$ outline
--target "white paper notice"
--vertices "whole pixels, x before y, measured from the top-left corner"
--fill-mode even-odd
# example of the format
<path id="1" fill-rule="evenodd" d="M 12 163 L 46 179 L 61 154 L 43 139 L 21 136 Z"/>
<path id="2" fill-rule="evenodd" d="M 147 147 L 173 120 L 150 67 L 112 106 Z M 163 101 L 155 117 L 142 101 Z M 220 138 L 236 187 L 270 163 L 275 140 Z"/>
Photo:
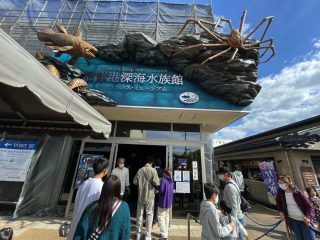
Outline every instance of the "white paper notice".
<path id="1" fill-rule="evenodd" d="M 0 181 L 6 181 L 21 182 L 25 181 L 28 170 L 33 156 L 37 148 L 38 143 L 35 141 L 14 141 L 4 140 L 0 142 Z"/>
<path id="2" fill-rule="evenodd" d="M 193 180 L 198 180 L 198 168 L 197 161 L 192 161 L 193 176 Z"/>
<path id="3" fill-rule="evenodd" d="M 190 193 L 190 182 L 176 182 L 176 193 Z"/>
<path id="4" fill-rule="evenodd" d="M 190 182 L 190 172 L 188 171 L 183 171 L 183 181 L 186 182 Z"/>
<path id="5" fill-rule="evenodd" d="M 177 170 L 175 170 L 174 173 L 174 181 L 181 181 L 182 179 L 181 175 L 181 171 Z"/>

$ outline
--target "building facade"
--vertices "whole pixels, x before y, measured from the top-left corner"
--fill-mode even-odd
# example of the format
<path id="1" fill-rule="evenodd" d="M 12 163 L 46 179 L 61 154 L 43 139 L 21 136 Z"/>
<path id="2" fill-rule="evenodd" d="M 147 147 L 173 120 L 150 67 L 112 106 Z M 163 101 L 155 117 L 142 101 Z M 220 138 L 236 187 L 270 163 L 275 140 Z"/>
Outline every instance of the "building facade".
<path id="1" fill-rule="evenodd" d="M 306 187 L 314 187 L 317 189 L 320 182 L 320 171 L 319 167 L 320 163 L 320 116 L 308 119 L 275 129 L 227 144 L 215 148 L 215 159 L 221 165 L 226 165 L 232 168 L 236 165 L 240 166 L 245 179 L 245 183 L 249 189 L 248 196 L 257 201 L 267 205 L 275 205 L 274 196 L 278 187 L 276 183 L 278 176 L 284 175 L 288 175 L 292 177 L 296 185 L 300 190 L 305 191 Z"/>
<path id="2" fill-rule="evenodd" d="M 53 28 L 57 22 L 61 22 L 69 33 L 81 27 L 85 40 L 95 45 L 104 55 L 91 60 L 80 58 L 74 66 L 84 73 L 83 79 L 88 82 L 88 88 L 99 91 L 116 102 L 117 106 L 93 105 L 95 109 L 112 123 L 112 129 L 108 140 L 98 137 L 66 136 L 62 139 L 52 139 L 57 145 L 56 149 L 47 145 L 39 156 L 42 164 L 34 166 L 36 170 L 29 180 L 21 183 L 21 191 L 12 202 L 19 202 L 20 215 L 32 213 L 46 214 L 56 210 L 63 215 L 70 217 L 77 188 L 83 179 L 92 174 L 91 164 L 98 155 L 110 159 L 110 169 L 115 168 L 118 157 L 124 157 L 130 172 L 132 195 L 129 204 L 133 214 L 135 214 L 136 190 L 131 181 L 138 169 L 144 165 L 145 158 L 150 155 L 160 160 L 162 168 L 169 167 L 173 170 L 175 182 L 175 199 L 172 213 L 173 217 L 185 217 L 187 212 L 198 212 L 203 195 L 203 184 L 213 180 L 212 138 L 211 133 L 215 132 L 249 113 L 249 107 L 228 102 L 222 97 L 208 93 L 197 81 L 192 82 L 176 69 L 179 64 L 173 65 L 171 60 L 160 64 L 153 59 L 159 60 L 159 47 L 156 43 L 176 36 L 188 18 L 194 17 L 213 22 L 212 2 L 198 4 L 195 0 L 185 4 L 173 3 L 165 3 L 158 1 L 82 1 L 60 0 L 46 1 L 38 0 L 28 1 L 24 0 L 12 2 L 8 0 L 1 5 L 1 18 L 0 27 L 33 55 L 38 51 L 53 54 L 37 39 L 36 32 L 46 28 Z M 257 61 L 245 59 L 234 74 L 236 79 L 239 74 L 243 82 L 260 90 L 255 83 L 256 74 L 247 71 L 256 70 Z M 187 33 L 198 33 L 200 28 L 195 24 L 189 24 L 186 29 Z M 70 60 L 70 56 L 65 54 L 54 58 L 66 63 Z M 220 66 L 217 71 L 225 77 L 225 68 Z M 231 99 L 235 98 L 228 90 L 222 89 Z M 43 130 L 40 139 L 45 139 L 46 130 Z M 121 46 L 126 46 L 128 51 L 123 53 Z M 50 161 L 51 157 L 58 155 L 57 159 Z M 11 135 L 11 139 L 16 139 L 17 135 Z M 34 135 L 27 135 L 29 140 Z M 54 170 L 49 168 L 54 163 Z M 127 60 L 122 62 L 121 56 Z M 250 81 L 244 81 L 249 76 Z M 151 50 L 146 53 L 145 48 Z M 255 92 L 252 88 L 249 93 Z M 21 130 L 18 135 L 23 134 Z M 245 96 L 249 95 L 241 92 Z"/>

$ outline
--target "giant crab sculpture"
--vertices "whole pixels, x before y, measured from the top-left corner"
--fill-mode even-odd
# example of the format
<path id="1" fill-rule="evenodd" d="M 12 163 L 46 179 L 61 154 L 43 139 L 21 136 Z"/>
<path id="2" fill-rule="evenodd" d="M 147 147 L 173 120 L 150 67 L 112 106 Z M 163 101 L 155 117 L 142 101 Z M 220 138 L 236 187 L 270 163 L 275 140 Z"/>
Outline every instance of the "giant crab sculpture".
<path id="1" fill-rule="evenodd" d="M 247 11 L 244 11 L 241 18 L 239 29 L 235 29 L 232 25 L 230 19 L 219 18 L 217 22 L 213 23 L 193 18 L 187 20 L 177 36 L 179 36 L 183 31 L 189 23 L 193 23 L 197 25 L 207 33 L 208 37 L 214 41 L 219 43 L 198 44 L 192 45 L 185 47 L 178 51 L 172 55 L 175 56 L 192 49 L 199 48 L 218 48 L 225 47 L 227 48 L 218 53 L 214 55 L 209 57 L 200 64 L 203 65 L 212 60 L 230 51 L 234 51 L 232 55 L 228 62 L 229 63 L 234 60 L 235 57 L 239 50 L 249 50 L 256 49 L 259 53 L 259 59 L 263 58 L 269 49 L 271 51 L 271 55 L 265 60 L 259 63 L 265 63 L 269 61 L 275 54 L 273 43 L 273 39 L 271 38 L 264 40 L 267 31 L 273 19 L 272 16 L 265 17 L 254 29 L 245 36 L 243 34 L 243 28 L 246 15 Z M 225 37 L 215 31 L 216 28 L 222 21 L 227 23 L 231 29 L 228 37 Z M 266 21 L 267 23 L 260 40 L 252 42 L 251 40 L 249 43 L 250 38 Z M 213 26 L 211 30 L 205 25 Z"/>

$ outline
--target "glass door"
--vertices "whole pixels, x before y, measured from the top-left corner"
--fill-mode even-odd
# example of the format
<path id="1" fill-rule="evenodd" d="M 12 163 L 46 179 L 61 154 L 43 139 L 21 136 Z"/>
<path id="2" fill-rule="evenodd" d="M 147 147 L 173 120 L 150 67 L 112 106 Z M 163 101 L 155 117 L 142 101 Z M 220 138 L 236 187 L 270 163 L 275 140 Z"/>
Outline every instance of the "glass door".
<path id="1" fill-rule="evenodd" d="M 199 212 L 200 204 L 203 198 L 202 189 L 202 181 L 201 162 L 201 158 L 200 147 L 194 147 L 186 146 L 184 147 L 172 147 L 172 167 L 175 186 L 174 201 L 172 211 L 173 218 L 185 218 L 188 212 L 196 216 Z"/>

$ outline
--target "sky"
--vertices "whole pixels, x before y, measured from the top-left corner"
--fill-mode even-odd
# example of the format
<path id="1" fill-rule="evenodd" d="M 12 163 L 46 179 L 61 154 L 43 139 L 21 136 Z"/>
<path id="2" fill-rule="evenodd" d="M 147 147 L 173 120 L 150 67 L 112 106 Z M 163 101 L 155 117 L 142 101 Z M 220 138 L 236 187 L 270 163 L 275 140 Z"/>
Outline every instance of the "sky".
<path id="1" fill-rule="evenodd" d="M 315 116 L 320 114 L 320 25 L 320 0 L 217 0 L 213 2 L 214 13 L 215 17 L 221 16 L 225 18 L 231 19 L 235 27 L 238 28 L 241 16 L 244 9 L 248 10 L 246 20 L 245 31 L 250 32 L 265 16 L 274 16 L 274 19 L 267 33 L 266 38 L 273 38 L 276 51 L 276 56 L 267 63 L 259 65 L 259 75 L 258 82 L 263 88 L 251 106 L 251 113 L 214 134 L 214 138 L 219 139 L 229 139 L 236 140 L 311 117 Z M 259 37 L 259 33 L 253 37 Z"/>

